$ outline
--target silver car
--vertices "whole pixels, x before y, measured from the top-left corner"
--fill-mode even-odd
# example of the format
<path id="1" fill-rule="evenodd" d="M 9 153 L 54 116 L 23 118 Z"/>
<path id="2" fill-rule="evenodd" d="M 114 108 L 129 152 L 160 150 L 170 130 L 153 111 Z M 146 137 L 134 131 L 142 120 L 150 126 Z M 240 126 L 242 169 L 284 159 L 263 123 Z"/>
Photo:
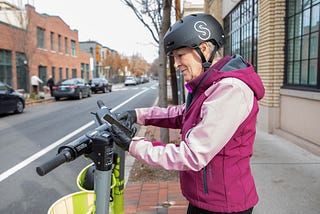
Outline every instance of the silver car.
<path id="1" fill-rule="evenodd" d="M 125 84 L 125 86 L 132 85 L 137 85 L 138 83 L 135 77 L 129 76 L 125 78 L 124 86 Z"/>

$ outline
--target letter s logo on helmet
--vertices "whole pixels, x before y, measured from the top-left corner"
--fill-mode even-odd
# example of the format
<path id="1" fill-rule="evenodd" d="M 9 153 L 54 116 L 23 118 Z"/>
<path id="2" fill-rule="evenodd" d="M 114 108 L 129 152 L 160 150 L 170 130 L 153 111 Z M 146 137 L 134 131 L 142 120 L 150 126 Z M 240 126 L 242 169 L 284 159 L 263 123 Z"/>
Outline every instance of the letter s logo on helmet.
<path id="1" fill-rule="evenodd" d="M 194 27 L 195 31 L 196 31 L 200 33 L 198 36 L 201 40 L 205 41 L 209 39 L 211 35 L 211 33 L 210 31 L 207 27 L 207 23 L 206 23 L 203 21 L 197 21 L 196 23 L 195 21 Z"/>

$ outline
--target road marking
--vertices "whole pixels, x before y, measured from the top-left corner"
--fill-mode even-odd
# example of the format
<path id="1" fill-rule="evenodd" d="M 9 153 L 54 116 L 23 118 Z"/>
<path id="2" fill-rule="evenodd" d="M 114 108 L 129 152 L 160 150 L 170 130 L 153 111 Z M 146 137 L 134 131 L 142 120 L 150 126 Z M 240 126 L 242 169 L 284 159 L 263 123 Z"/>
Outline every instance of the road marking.
<path id="1" fill-rule="evenodd" d="M 0 182 L 4 180 L 21 169 L 28 165 L 43 155 L 47 153 L 53 149 L 71 138 L 82 131 L 86 129 L 94 124 L 94 121 L 90 121 L 90 122 L 82 126 L 76 130 L 72 132 L 41 150 L 23 161 L 11 168 L 4 172 L 0 175 Z M 129 99 L 115 107 L 111 110 L 112 113 L 135 98 L 146 92 L 146 91 L 150 89 L 144 89 L 144 90 L 138 93 Z"/>

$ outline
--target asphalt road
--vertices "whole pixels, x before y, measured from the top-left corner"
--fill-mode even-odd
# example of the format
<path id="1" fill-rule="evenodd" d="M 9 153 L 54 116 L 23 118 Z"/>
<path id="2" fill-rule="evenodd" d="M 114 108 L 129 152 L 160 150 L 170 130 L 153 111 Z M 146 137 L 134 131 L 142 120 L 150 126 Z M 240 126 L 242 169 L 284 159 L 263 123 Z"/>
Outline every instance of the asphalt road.
<path id="1" fill-rule="evenodd" d="M 0 194 L 1 198 L 0 203 L 0 213 L 13 214 L 21 213 L 28 214 L 42 214 L 46 213 L 51 204 L 60 198 L 68 194 L 78 191 L 76 179 L 80 170 L 92 162 L 84 157 L 80 157 L 74 161 L 65 164 L 59 167 L 45 176 L 41 177 L 36 173 L 35 168 L 56 154 L 59 146 L 66 144 L 72 140 L 84 134 L 88 131 L 96 127 L 93 122 L 93 116 L 89 112 L 95 112 L 98 108 L 96 102 L 100 99 L 109 107 L 117 112 L 138 107 L 145 107 L 153 105 L 158 95 L 158 86 L 156 82 L 151 82 L 142 85 L 122 87 L 115 89 L 110 93 L 105 93 L 93 94 L 92 97 L 79 100 L 64 100 L 40 105 L 26 108 L 24 113 L 16 115 L 0 115 Z"/>

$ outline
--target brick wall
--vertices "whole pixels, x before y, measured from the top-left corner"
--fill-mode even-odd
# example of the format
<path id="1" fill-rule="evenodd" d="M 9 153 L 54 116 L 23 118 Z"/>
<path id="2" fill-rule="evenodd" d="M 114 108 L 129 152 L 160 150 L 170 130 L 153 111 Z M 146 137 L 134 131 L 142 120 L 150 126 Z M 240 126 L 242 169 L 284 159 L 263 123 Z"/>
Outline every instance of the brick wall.
<path id="1" fill-rule="evenodd" d="M 69 77 L 71 77 L 72 69 L 76 69 L 77 73 L 77 77 L 81 77 L 81 63 L 89 65 L 91 54 L 79 50 L 78 31 L 70 29 L 70 28 L 59 16 L 52 16 L 36 13 L 34 6 L 26 5 L 27 16 L 30 20 L 27 26 L 28 30 L 15 27 L 7 23 L 0 22 L 0 49 L 8 50 L 12 52 L 12 57 L 13 87 L 17 88 L 16 60 L 15 56 L 17 52 L 25 53 L 27 57 L 27 62 L 29 69 L 29 78 L 33 75 L 38 75 L 39 66 L 47 67 L 47 78 L 51 75 L 52 67 L 55 67 L 56 81 L 59 81 L 59 68 L 63 69 L 63 78 L 65 78 L 65 72 L 68 67 L 69 73 Z M 41 49 L 37 48 L 37 27 L 42 27 L 45 31 L 45 48 Z M 76 47 L 76 55 L 72 57 L 71 50 L 71 40 L 75 41 Z M 54 50 L 51 50 L 50 39 L 50 32 L 54 32 Z M 58 52 L 58 34 L 61 34 L 61 43 L 62 51 Z M 68 49 L 68 53 L 65 53 L 65 38 L 67 38 Z"/>
<path id="2" fill-rule="evenodd" d="M 77 77 L 81 77 L 81 63 L 89 64 L 91 55 L 87 53 L 80 51 L 79 47 L 78 36 L 78 31 L 70 29 L 70 28 L 61 18 L 57 16 L 53 16 L 43 15 L 36 13 L 33 7 L 29 7 L 29 14 L 30 20 L 29 27 L 31 30 L 32 34 L 29 38 L 31 47 L 29 48 L 35 51 L 30 54 L 29 65 L 30 75 L 37 74 L 38 72 L 38 66 L 42 66 L 47 67 L 47 75 L 48 77 L 51 73 L 52 66 L 56 68 L 56 81 L 59 81 L 58 74 L 59 67 L 63 69 L 63 78 L 65 78 L 65 74 L 67 67 L 69 70 L 69 77 L 71 77 L 71 73 L 72 69 L 77 69 Z M 45 29 L 45 48 L 41 49 L 37 48 L 37 34 L 37 27 Z M 71 51 L 71 40 L 76 41 L 76 56 L 72 56 Z M 51 31 L 54 33 L 54 49 L 51 51 L 50 36 Z M 58 50 L 58 35 L 61 35 L 61 51 Z M 65 52 L 65 38 L 67 38 L 67 47 L 68 53 Z"/>
<path id="3" fill-rule="evenodd" d="M 263 81 L 266 91 L 265 98 L 259 103 L 263 106 L 272 107 L 279 107 L 280 103 L 280 88 L 283 84 L 284 70 L 285 54 L 284 56 L 285 42 L 285 0 L 274 0 L 272 1 L 259 1 L 259 17 L 258 62 L 258 68 L 259 74 Z"/>

